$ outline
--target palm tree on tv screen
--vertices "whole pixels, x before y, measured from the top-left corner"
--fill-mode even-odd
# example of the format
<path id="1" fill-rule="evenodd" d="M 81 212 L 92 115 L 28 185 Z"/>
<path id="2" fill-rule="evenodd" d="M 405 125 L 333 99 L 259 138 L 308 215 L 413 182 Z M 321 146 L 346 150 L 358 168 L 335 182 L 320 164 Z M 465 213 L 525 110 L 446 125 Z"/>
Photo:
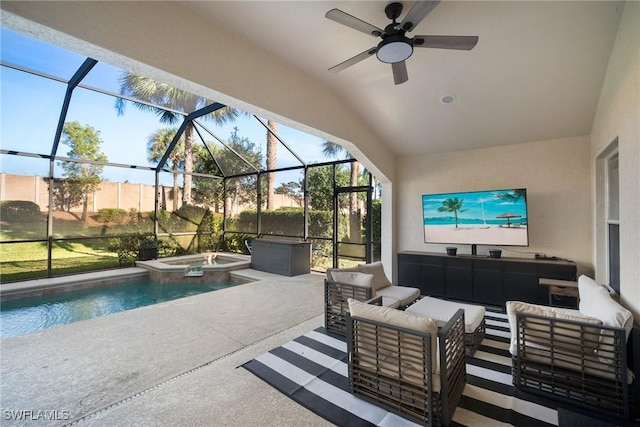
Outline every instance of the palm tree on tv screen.
<path id="1" fill-rule="evenodd" d="M 521 199 L 523 199 L 526 203 L 526 190 L 524 189 L 516 189 L 511 192 L 497 194 L 498 199 L 507 200 L 513 202 L 515 202 Z"/>
<path id="2" fill-rule="evenodd" d="M 438 207 L 437 212 L 450 212 L 454 214 L 455 220 L 455 227 L 458 228 L 458 213 L 467 211 L 464 209 L 463 211 L 462 207 L 465 199 L 458 199 L 457 197 L 453 197 L 442 201 L 442 206 Z"/>
<path id="3" fill-rule="evenodd" d="M 154 105 L 153 106 L 141 103 L 133 103 L 137 108 L 143 111 L 150 111 L 157 115 L 163 124 L 174 125 L 184 119 L 184 115 L 189 114 L 214 102 L 210 100 L 173 87 L 150 78 L 141 76 L 131 73 L 124 73 L 120 78 L 120 93 Z M 183 204 L 192 204 L 192 176 L 194 160 L 193 148 L 194 136 L 194 123 L 188 122 L 184 131 L 184 165 Z M 223 124 L 234 121 L 243 112 L 227 106 L 201 117 L 206 120 L 211 120 L 218 124 Z M 125 100 L 121 98 L 116 98 L 116 109 L 119 114 L 123 114 L 125 109 Z"/>

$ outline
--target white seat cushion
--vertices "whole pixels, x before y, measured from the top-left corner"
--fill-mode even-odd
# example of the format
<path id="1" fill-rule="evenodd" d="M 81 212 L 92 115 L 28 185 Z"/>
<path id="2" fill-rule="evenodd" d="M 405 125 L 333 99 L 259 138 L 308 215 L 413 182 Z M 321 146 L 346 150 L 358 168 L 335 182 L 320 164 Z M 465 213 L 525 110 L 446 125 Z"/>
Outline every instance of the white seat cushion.
<path id="1" fill-rule="evenodd" d="M 485 316 L 485 308 L 481 306 L 448 301 L 430 297 L 424 297 L 406 309 L 405 311 L 429 317 L 437 321 L 439 327 L 443 326 L 451 319 L 458 309 L 464 309 L 465 315 L 465 333 L 472 333 L 478 328 Z"/>
<path id="2" fill-rule="evenodd" d="M 376 290 L 376 296 L 380 296 L 387 297 L 399 300 L 401 306 L 404 306 L 410 303 L 416 299 L 420 296 L 420 290 L 416 288 L 400 286 L 396 286 L 392 285 Z"/>

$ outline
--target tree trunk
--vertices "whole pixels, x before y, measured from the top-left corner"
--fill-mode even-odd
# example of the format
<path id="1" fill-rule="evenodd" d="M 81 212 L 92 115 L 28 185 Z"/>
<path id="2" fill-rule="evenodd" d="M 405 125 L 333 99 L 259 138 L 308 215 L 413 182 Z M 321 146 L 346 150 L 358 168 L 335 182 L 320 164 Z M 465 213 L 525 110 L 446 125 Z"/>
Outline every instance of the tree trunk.
<path id="1" fill-rule="evenodd" d="M 178 174 L 174 172 L 173 175 L 173 188 L 172 193 L 173 191 L 173 198 L 172 196 L 173 202 L 173 212 L 176 212 L 178 209 L 178 195 L 179 191 L 178 184 Z"/>
<path id="2" fill-rule="evenodd" d="M 81 220 L 84 224 L 87 220 L 88 216 L 88 193 L 85 193 L 83 196 L 83 209 L 81 219 Z"/>
<path id="3" fill-rule="evenodd" d="M 185 172 L 183 182 L 183 205 L 192 205 L 192 194 L 191 190 L 192 184 L 192 177 L 190 173 L 193 172 L 193 125 L 190 121 L 185 128 L 184 135 L 184 158 L 185 156 L 184 169 Z"/>
<path id="4" fill-rule="evenodd" d="M 272 121 L 268 121 L 267 124 L 268 129 L 267 134 L 267 139 L 266 170 L 271 170 L 276 169 L 278 141 L 273 134 L 277 134 L 278 128 L 278 124 Z M 275 173 L 267 173 L 267 210 L 274 210 L 274 204 L 275 177 Z"/>
<path id="5" fill-rule="evenodd" d="M 361 243 L 362 239 L 361 232 L 361 225 L 358 200 L 358 193 L 354 192 L 351 192 L 349 201 L 350 221 L 350 241 L 354 243 Z M 350 186 L 354 187 L 358 186 L 358 182 L 360 166 L 358 162 L 352 162 L 351 167 Z"/>

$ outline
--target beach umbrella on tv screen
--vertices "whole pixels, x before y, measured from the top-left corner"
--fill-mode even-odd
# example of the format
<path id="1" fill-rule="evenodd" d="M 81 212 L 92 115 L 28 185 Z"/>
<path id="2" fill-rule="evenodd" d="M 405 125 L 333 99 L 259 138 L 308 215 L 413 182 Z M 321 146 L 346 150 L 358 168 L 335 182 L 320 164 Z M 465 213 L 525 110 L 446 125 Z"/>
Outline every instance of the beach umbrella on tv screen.
<path id="1" fill-rule="evenodd" d="M 507 220 L 507 227 L 510 227 L 510 218 L 516 218 L 521 217 L 521 215 L 507 212 L 496 217 L 496 218 L 505 219 Z"/>

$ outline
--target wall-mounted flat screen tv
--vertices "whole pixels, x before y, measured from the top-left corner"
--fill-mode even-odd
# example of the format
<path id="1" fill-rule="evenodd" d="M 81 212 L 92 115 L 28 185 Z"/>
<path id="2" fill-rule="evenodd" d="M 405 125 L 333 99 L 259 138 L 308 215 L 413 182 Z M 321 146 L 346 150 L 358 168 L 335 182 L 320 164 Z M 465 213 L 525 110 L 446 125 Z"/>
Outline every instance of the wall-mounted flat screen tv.
<path id="1" fill-rule="evenodd" d="M 516 246 L 528 246 L 528 222 L 526 189 L 506 189 L 502 190 L 479 191 L 422 195 L 422 201 L 424 225 L 424 238 L 426 243 L 469 244 Z"/>

